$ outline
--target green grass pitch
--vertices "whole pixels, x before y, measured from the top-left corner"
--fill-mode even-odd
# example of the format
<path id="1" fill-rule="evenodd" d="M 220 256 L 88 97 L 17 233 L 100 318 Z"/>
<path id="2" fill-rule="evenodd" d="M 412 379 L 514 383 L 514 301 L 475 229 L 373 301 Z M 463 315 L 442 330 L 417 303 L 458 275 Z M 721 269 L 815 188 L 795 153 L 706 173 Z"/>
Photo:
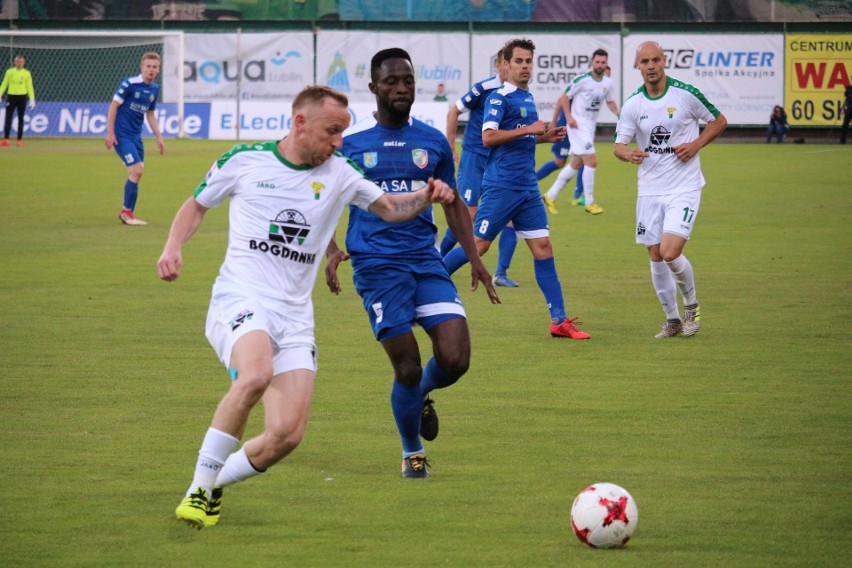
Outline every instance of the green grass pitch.
<path id="1" fill-rule="evenodd" d="M 498 289 L 504 304 L 492 307 L 483 291 L 470 292 L 467 268 L 455 275 L 473 336 L 472 369 L 454 388 L 434 393 L 442 434 L 427 446 L 434 477 L 415 483 L 399 479 L 399 443 L 389 406 L 390 366 L 372 335 L 345 265 L 342 296 L 330 295 L 320 273 L 315 298 L 320 365 L 311 422 L 302 446 L 266 475 L 226 490 L 221 524 L 197 533 L 172 516 L 191 478 L 198 446 L 229 380 L 202 334 L 209 292 L 226 247 L 227 211 L 213 210 L 184 251 L 185 268 L 177 283 L 159 282 L 155 266 L 174 214 L 230 142 L 170 141 L 162 158 L 150 141 L 137 212 L 150 226 L 126 228 L 117 221 L 125 169 L 100 140 L 33 140 L 0 151 L 0 216 L 2 381 L 0 385 L 0 565 L 14 567 L 351 566 L 556 567 L 840 566 L 852 555 L 852 378 L 850 356 L 852 154 L 846 146 L 715 143 L 700 153 L 707 183 L 693 240 L 685 249 L 696 270 L 703 326 L 695 338 L 653 339 L 664 319 L 650 282 L 647 253 L 633 242 L 637 168 L 615 161 L 609 143 L 600 143 L 596 195 L 606 213 L 594 217 L 571 205 L 566 188 L 550 230 L 569 312 L 594 338 L 584 342 L 550 339 L 546 306 L 534 280 L 530 253 L 521 242 L 510 272 L 521 288 Z M 597 480 L 626 486 L 638 503 L 640 519 L 634 538 L 624 550 L 591 550 L 572 535 L 568 516 L 574 495 Z M 261 429 L 260 409 L 249 424 L 249 436 Z M 485 257 L 490 269 L 496 261 L 496 248 Z M 549 157 L 548 147 L 540 146 L 539 164 Z M 429 345 L 420 333 L 424 362 Z"/>

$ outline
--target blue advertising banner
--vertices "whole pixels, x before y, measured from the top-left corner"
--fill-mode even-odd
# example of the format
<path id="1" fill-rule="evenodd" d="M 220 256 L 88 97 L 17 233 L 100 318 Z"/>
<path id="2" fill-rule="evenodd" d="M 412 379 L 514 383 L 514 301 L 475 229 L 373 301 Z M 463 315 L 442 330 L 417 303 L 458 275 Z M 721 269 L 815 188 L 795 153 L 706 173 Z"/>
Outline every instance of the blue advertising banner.
<path id="1" fill-rule="evenodd" d="M 26 113 L 25 118 L 24 131 L 29 136 L 58 137 L 97 137 L 106 135 L 109 103 L 47 102 L 39 101 L 35 109 Z M 210 103 L 186 103 L 184 107 L 183 133 L 185 137 L 205 139 L 209 137 Z M 155 111 L 160 129 L 165 137 L 177 137 L 179 130 L 179 119 L 176 105 L 169 103 L 159 103 Z M 144 121 L 143 136 L 153 136 L 146 121 Z M 5 105 L 0 108 L 0 124 L 5 118 Z M 13 120 L 13 133 L 17 128 L 17 120 Z"/>

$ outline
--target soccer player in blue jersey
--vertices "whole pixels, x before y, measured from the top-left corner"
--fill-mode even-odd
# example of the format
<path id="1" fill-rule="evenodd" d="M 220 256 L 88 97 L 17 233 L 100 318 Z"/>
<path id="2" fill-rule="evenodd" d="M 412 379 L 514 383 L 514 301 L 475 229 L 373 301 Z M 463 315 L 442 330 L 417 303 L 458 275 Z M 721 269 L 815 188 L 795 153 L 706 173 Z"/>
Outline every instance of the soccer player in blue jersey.
<path id="1" fill-rule="evenodd" d="M 536 178 L 535 167 L 535 148 L 537 143 L 551 143 L 563 140 L 567 132 L 564 127 L 547 128 L 538 117 L 534 100 L 528 88 L 533 66 L 534 43 L 526 39 L 513 39 L 504 46 L 504 56 L 508 64 L 507 82 L 501 87 L 490 94 L 485 109 L 482 136 L 484 145 L 491 148 L 483 178 L 481 204 L 474 221 L 474 238 L 479 255 L 485 255 L 498 232 L 511 220 L 519 237 L 526 240 L 533 255 L 536 281 L 543 294 L 550 312 L 551 321 L 550 332 L 553 337 L 565 337 L 573 339 L 589 339 L 589 334 L 577 329 L 572 320 L 567 317 L 561 285 L 556 269 L 545 208 Z M 451 275 L 467 261 L 462 250 L 453 250 L 443 259 Z"/>
<path id="2" fill-rule="evenodd" d="M 138 194 L 138 186 L 144 170 L 144 147 L 142 139 L 143 121 L 147 119 L 150 129 L 156 137 L 159 153 L 163 154 L 165 150 L 164 142 L 155 113 L 157 99 L 159 92 L 159 85 L 154 82 L 160 70 L 160 55 L 150 52 L 142 56 L 140 74 L 123 80 L 115 93 L 108 110 L 105 143 L 107 149 L 114 149 L 127 168 L 127 179 L 124 186 L 124 201 L 118 218 L 126 225 L 147 225 L 147 222 L 137 218 L 134 213 Z"/>
<path id="3" fill-rule="evenodd" d="M 501 48 L 496 57 L 497 75 L 476 84 L 449 109 L 447 116 L 447 138 L 453 148 L 455 160 L 455 142 L 459 117 L 465 113 L 469 113 L 469 119 L 464 131 L 462 146 L 462 154 L 458 170 L 458 180 L 459 194 L 468 206 L 471 220 L 475 217 L 480 202 L 480 188 L 486 161 L 490 149 L 483 146 L 481 132 L 484 105 L 488 95 L 503 84 L 505 80 L 505 67 Z M 495 286 L 518 287 L 517 283 L 508 278 L 507 272 L 518 241 L 513 227 L 509 225 L 502 230 L 498 247 L 498 262 L 494 280 Z M 441 255 L 445 256 L 454 247 L 457 242 L 452 230 L 448 228 L 441 244 Z"/>
<path id="4" fill-rule="evenodd" d="M 328 244 L 326 276 L 329 289 L 337 295 L 341 290 L 337 275 L 337 264 L 351 257 L 355 287 L 362 300 L 377 340 L 382 343 L 394 370 L 391 405 L 403 446 L 402 478 L 427 478 L 429 471 L 421 436 L 429 442 L 438 435 L 438 422 L 429 392 L 454 384 L 468 369 L 470 357 L 470 340 L 464 309 L 436 246 L 437 231 L 431 208 L 406 223 L 390 224 L 373 214 L 350 207 L 350 213 L 345 252 L 339 250 L 334 239 Z M 341 152 L 363 170 L 367 177 L 388 193 L 412 192 L 432 179 L 440 179 L 455 187 L 453 154 L 448 141 L 441 132 L 410 116 L 416 88 L 413 64 L 407 52 L 397 47 L 380 51 L 372 57 L 370 90 L 376 95 L 377 109 L 374 115 L 350 128 L 345 134 Z M 472 267 L 472 289 L 483 283 L 492 302 L 500 303 L 490 277 L 476 251 L 467 207 L 459 198 L 444 207 L 445 217 L 461 243 L 460 254 L 470 256 Z M 419 324 L 431 338 L 433 355 L 425 366 L 421 367 L 420 349 L 412 330 L 413 323 Z"/>

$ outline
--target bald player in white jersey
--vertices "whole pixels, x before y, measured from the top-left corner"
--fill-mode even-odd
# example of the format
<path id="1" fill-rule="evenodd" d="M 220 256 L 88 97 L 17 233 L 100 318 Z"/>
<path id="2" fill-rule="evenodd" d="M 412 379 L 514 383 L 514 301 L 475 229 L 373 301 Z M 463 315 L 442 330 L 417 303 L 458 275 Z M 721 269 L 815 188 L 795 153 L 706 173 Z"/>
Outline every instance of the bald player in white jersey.
<path id="1" fill-rule="evenodd" d="M 683 254 L 683 249 L 693 230 L 699 208 L 702 188 L 705 184 L 698 152 L 722 133 L 728 124 L 726 118 L 693 86 L 666 76 L 665 70 L 666 58 L 660 45 L 655 42 L 644 42 L 637 49 L 636 64 L 645 82 L 625 101 L 616 129 L 614 153 L 620 160 L 638 165 L 638 197 L 636 211 L 636 243 L 646 246 L 650 257 L 652 282 L 667 319 L 656 339 L 668 338 L 681 334 L 691 336 L 698 332 L 700 325 L 700 306 L 696 295 L 694 273 L 691 263 Z M 681 321 L 677 299 L 678 289 L 683 299 L 685 317 Z M 638 148 L 627 147 L 635 138 Z M 698 121 L 707 122 L 702 132 Z"/>
<path id="2" fill-rule="evenodd" d="M 219 404 L 200 449 L 193 479 L 176 512 L 177 518 L 199 529 L 218 523 L 223 487 L 262 473 L 294 450 L 300 443 L 308 421 L 316 369 L 316 352 L 311 294 L 321 260 L 345 207 L 350 204 L 372 212 L 388 222 L 401 222 L 420 215 L 432 202 L 453 203 L 455 190 L 442 181 L 430 179 L 422 189 L 408 193 L 386 194 L 337 152 L 342 146 L 342 133 L 351 123 L 347 97 L 327 87 L 315 86 L 305 88 L 293 102 L 292 130 L 283 141 L 237 145 L 214 164 L 204 181 L 178 211 L 158 264 L 159 277 L 169 282 L 178 278 L 182 262 L 181 250 L 200 225 L 207 210 L 230 198 L 228 250 L 213 289 L 207 320 L 206 336 L 233 379 L 229 390 Z M 238 448 L 252 408 L 261 400 L 264 404 L 265 430 Z"/>

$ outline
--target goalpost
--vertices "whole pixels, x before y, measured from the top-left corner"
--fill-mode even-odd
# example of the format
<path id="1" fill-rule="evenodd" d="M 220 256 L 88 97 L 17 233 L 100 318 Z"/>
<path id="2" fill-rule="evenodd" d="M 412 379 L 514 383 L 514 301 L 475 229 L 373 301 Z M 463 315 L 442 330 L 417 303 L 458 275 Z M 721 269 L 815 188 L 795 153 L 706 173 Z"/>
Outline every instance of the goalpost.
<path id="1" fill-rule="evenodd" d="M 37 105 L 34 111 L 27 111 L 25 129 L 29 136 L 104 136 L 106 132 L 106 110 L 120 82 L 125 78 L 139 74 L 142 54 L 156 51 L 161 57 L 161 71 L 156 81 L 161 88 L 156 110 L 159 124 L 164 136 L 183 136 L 184 110 L 183 64 L 184 60 L 184 31 L 131 31 L 113 32 L 59 31 L 4 31 L 0 33 L 0 65 L 3 70 L 14 65 L 14 57 L 19 54 L 26 58 L 26 67 L 32 74 Z M 150 134 L 146 120 L 142 136 Z M 4 104 L 0 115 L 6 114 Z"/>

